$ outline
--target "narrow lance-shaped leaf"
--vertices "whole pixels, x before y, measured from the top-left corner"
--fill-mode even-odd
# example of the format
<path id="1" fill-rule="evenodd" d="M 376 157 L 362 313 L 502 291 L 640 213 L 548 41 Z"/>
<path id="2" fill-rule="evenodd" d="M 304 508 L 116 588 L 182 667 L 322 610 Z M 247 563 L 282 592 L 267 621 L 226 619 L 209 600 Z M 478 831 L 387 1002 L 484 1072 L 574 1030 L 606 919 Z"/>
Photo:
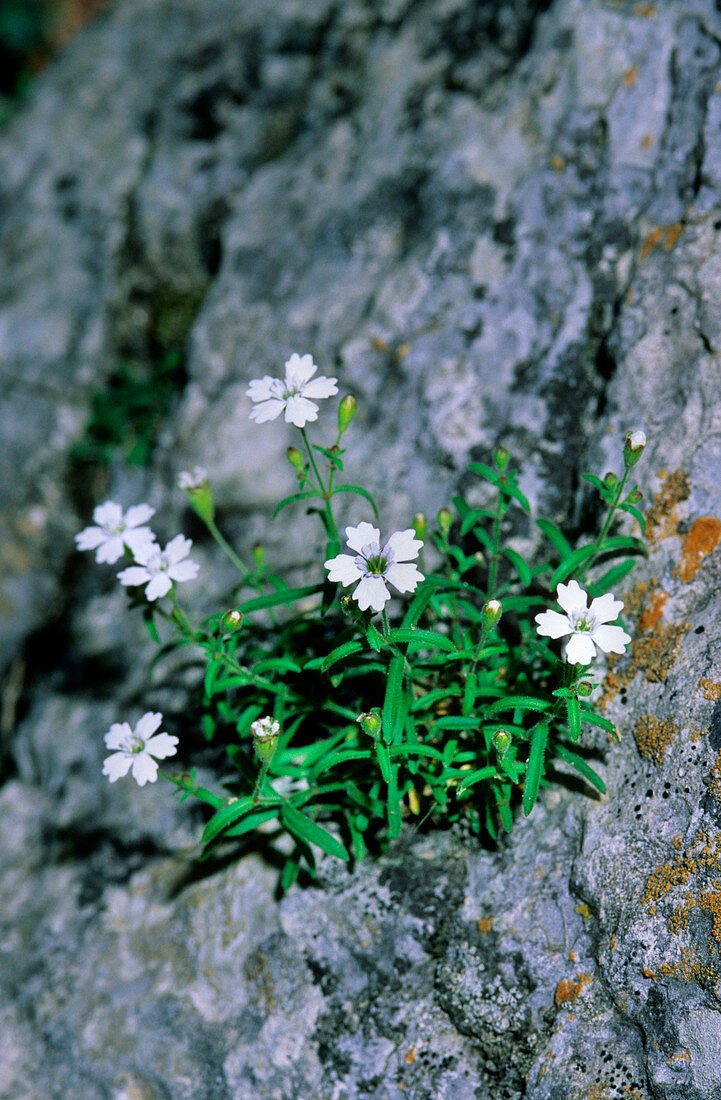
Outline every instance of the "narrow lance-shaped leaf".
<path id="1" fill-rule="evenodd" d="M 533 732 L 524 785 L 523 802 L 523 807 L 526 817 L 530 814 L 536 801 L 540 783 L 544 768 L 544 760 L 549 730 L 547 725 L 539 724 Z"/>

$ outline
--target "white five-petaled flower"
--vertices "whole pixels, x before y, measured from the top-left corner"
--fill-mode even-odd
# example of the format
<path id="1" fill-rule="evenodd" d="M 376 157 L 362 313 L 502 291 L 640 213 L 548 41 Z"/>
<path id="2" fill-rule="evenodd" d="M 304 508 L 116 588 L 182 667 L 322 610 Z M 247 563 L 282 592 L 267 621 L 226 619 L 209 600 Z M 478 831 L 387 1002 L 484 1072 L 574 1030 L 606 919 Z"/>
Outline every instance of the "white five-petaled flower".
<path id="1" fill-rule="evenodd" d="M 132 769 L 132 775 L 139 786 L 144 786 L 146 782 L 155 782 L 158 774 L 157 759 L 163 759 L 175 755 L 178 738 L 163 732 L 155 734 L 162 721 L 161 713 L 146 712 L 137 722 L 134 729 L 126 722 L 113 724 L 104 737 L 106 747 L 114 751 L 104 761 L 102 774 L 108 776 L 111 783 L 124 776 Z"/>
<path id="2" fill-rule="evenodd" d="M 338 393 L 336 379 L 323 376 L 313 377 L 317 369 L 311 354 L 299 355 L 294 352 L 285 364 L 285 378 L 281 379 L 268 376 L 250 382 L 247 394 L 255 404 L 249 415 L 258 423 L 275 419 L 284 411 L 284 420 L 300 428 L 317 419 L 318 407 L 312 399 L 327 398 Z"/>
<path id="3" fill-rule="evenodd" d="M 410 529 L 392 534 L 382 548 L 380 544 L 380 531 L 367 522 L 361 522 L 358 527 L 346 527 L 347 544 L 356 555 L 341 554 L 323 563 L 329 571 L 329 579 L 347 586 L 360 581 L 352 595 L 362 610 L 382 611 L 391 594 L 387 586 L 386 581 L 402 593 L 415 591 L 417 584 L 425 579 L 416 566 L 408 563 L 417 557 L 423 541 L 415 538 L 415 531 Z"/>
<path id="4" fill-rule="evenodd" d="M 624 605 L 610 593 L 594 598 L 588 607 L 588 595 L 574 579 L 567 584 L 558 584 L 557 599 L 566 615 L 551 609 L 536 615 L 537 630 L 540 635 L 556 639 L 571 634 L 565 649 L 566 661 L 576 664 L 588 664 L 596 657 L 596 647 L 607 653 L 623 653 L 632 639 L 621 627 L 610 625 L 619 615 Z"/>
<path id="5" fill-rule="evenodd" d="M 96 550 L 96 562 L 114 564 L 123 554 L 126 546 L 135 554 L 137 550 L 154 542 L 153 530 L 143 524 L 153 515 L 155 510 L 146 503 L 130 507 L 124 514 L 121 505 L 111 501 L 107 501 L 94 509 L 93 516 L 96 526 L 88 526 L 74 537 L 78 550 Z"/>
<path id="6" fill-rule="evenodd" d="M 181 490 L 188 491 L 199 488 L 208 482 L 208 475 L 206 469 L 201 466 L 196 466 L 190 471 L 180 471 L 178 478 L 178 485 Z"/>
<path id="7" fill-rule="evenodd" d="M 171 589 L 173 582 L 182 582 L 194 579 L 199 569 L 199 564 L 192 560 L 186 560 L 192 546 L 192 540 L 186 538 L 181 534 L 172 539 L 162 551 L 158 545 L 145 545 L 135 552 L 135 559 L 138 564 L 129 567 L 119 573 L 118 578 L 124 586 L 134 586 L 147 585 L 145 592 L 146 598 L 151 601 L 166 595 Z"/>

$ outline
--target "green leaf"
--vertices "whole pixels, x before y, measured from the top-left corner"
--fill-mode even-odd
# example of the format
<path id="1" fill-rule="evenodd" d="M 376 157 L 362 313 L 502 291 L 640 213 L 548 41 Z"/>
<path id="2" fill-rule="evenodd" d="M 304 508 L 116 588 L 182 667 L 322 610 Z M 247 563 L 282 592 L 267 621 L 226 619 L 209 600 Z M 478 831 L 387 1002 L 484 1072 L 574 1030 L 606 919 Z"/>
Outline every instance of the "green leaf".
<path id="1" fill-rule="evenodd" d="M 494 778 L 498 772 L 494 766 L 488 766 L 477 770 L 464 773 L 464 777 L 457 789 L 457 794 L 460 795 L 469 788 L 484 780 Z"/>
<path id="2" fill-rule="evenodd" d="M 394 743 L 402 729 L 405 719 L 404 692 L 403 688 L 405 659 L 401 653 L 392 658 L 390 663 L 382 712 L 382 727 L 384 739 L 387 745 Z"/>
<path id="3" fill-rule="evenodd" d="M 598 579 L 588 585 L 588 589 L 592 596 L 600 596 L 610 591 L 632 571 L 636 564 L 635 559 L 628 559 L 615 565 Z"/>
<path id="4" fill-rule="evenodd" d="M 274 592 L 246 601 L 238 606 L 238 610 L 245 614 L 255 611 L 282 605 L 289 605 L 307 596 L 319 594 L 323 588 L 323 584 L 314 584 L 285 590 L 281 592 Z"/>
<path id="5" fill-rule="evenodd" d="M 500 476 L 496 471 L 482 463 L 470 463 L 468 469 L 482 478 L 490 482 L 495 486 L 499 486 Z"/>
<path id="6" fill-rule="evenodd" d="M 612 734 L 616 740 L 620 740 L 618 727 L 608 719 L 600 715 L 589 709 L 582 709 L 580 713 L 580 720 L 602 729 Z"/>
<path id="7" fill-rule="evenodd" d="M 506 832 L 511 832 L 513 824 L 513 819 L 510 807 L 511 788 L 508 783 L 493 784 L 492 786 L 496 795 L 496 803 L 501 822 Z"/>
<path id="8" fill-rule="evenodd" d="M 436 703 L 447 698 L 460 696 L 460 688 L 456 686 L 450 686 L 441 688 L 434 689 L 414 700 L 409 710 L 414 713 L 433 708 Z"/>
<path id="9" fill-rule="evenodd" d="M 394 642 L 409 643 L 409 651 L 411 645 L 415 648 L 427 646 L 441 649 L 447 652 L 457 653 L 457 647 L 447 636 L 431 630 L 419 629 L 415 627 L 400 627 L 390 631 L 387 637 L 389 641 Z"/>
<path id="10" fill-rule="evenodd" d="M 333 767 L 352 760 L 366 760 L 370 759 L 372 754 L 370 750 L 353 749 L 341 749 L 331 754 L 327 759 L 322 759 L 314 769 L 312 775 L 314 780 Z"/>
<path id="11" fill-rule="evenodd" d="M 619 505 L 620 510 L 632 515 L 636 520 L 638 522 L 644 537 L 646 536 L 646 521 L 642 512 L 633 505 L 625 502 Z"/>
<path id="12" fill-rule="evenodd" d="M 205 695 L 209 697 L 213 696 L 215 682 L 219 672 L 225 663 L 223 657 L 211 658 L 207 665 L 204 680 L 204 687 Z"/>
<path id="13" fill-rule="evenodd" d="M 147 604 L 143 611 L 143 620 L 149 635 L 153 642 L 160 645 L 161 640 L 153 618 L 153 607 Z"/>
<path id="14" fill-rule="evenodd" d="M 544 759 L 548 738 L 548 725 L 542 724 L 536 727 L 533 733 L 526 772 L 523 795 L 523 809 L 526 816 L 530 814 L 536 801 L 540 783 L 544 768 Z"/>
<path id="15" fill-rule="evenodd" d="M 632 536 L 616 536 L 605 539 L 599 548 L 599 553 L 604 553 L 619 550 L 631 550 L 640 554 L 647 555 L 647 550 L 645 545 L 639 538 Z"/>
<path id="16" fill-rule="evenodd" d="M 512 497 L 529 515 L 531 512 L 531 508 L 528 500 L 516 484 L 510 479 L 504 480 L 502 477 L 499 481 L 499 488 L 502 494 Z"/>
<path id="17" fill-rule="evenodd" d="M 366 629 L 366 639 L 369 646 L 376 652 L 380 652 L 384 643 L 383 638 L 373 623 L 369 622 Z"/>
<path id="18" fill-rule="evenodd" d="M 479 725 L 479 718 L 475 716 L 450 716 L 438 719 L 433 725 L 433 730 L 447 729 L 451 730 L 478 729 Z"/>
<path id="19" fill-rule="evenodd" d="M 314 443 L 312 448 L 325 456 L 333 467 L 343 471 L 343 464 L 339 454 L 345 452 L 335 452 L 331 449 L 325 448 Z"/>
<path id="20" fill-rule="evenodd" d="M 323 672 L 327 671 L 334 664 L 348 656 L 354 653 L 360 652 L 363 648 L 362 643 L 357 640 L 352 640 L 344 643 L 332 650 L 322 661 L 320 667 Z"/>
<path id="21" fill-rule="evenodd" d="M 389 748 L 381 741 L 377 741 L 374 746 L 375 753 L 381 772 L 383 778 L 386 783 L 390 782 L 392 771 L 390 760 Z"/>
<path id="22" fill-rule="evenodd" d="M 350 484 L 342 484 L 332 488 L 332 495 L 345 492 L 349 492 L 358 494 L 365 498 L 371 505 L 376 520 L 379 515 L 378 508 L 372 495 L 365 488 Z"/>
<path id="23" fill-rule="evenodd" d="M 303 814 L 288 802 L 283 802 L 281 809 L 281 819 L 286 828 L 295 836 L 320 848 L 328 854 L 347 862 L 350 857 L 344 845 L 327 831 L 310 818 Z"/>
<path id="24" fill-rule="evenodd" d="M 578 741 L 580 734 L 580 706 L 577 697 L 569 695 L 566 700 L 569 729 L 571 737 L 574 742 Z"/>
<path id="25" fill-rule="evenodd" d="M 279 502 L 272 513 L 272 518 L 275 518 L 281 510 L 290 504 L 311 498 L 321 496 L 317 490 L 308 490 L 296 493 L 286 497 Z"/>
<path id="26" fill-rule="evenodd" d="M 554 755 L 558 758 L 567 762 L 573 767 L 589 782 L 603 794 L 607 793 L 605 784 L 601 778 L 586 762 L 583 758 L 560 744 L 556 744 L 554 748 Z"/>
<path id="27" fill-rule="evenodd" d="M 201 837 L 201 843 L 206 844 L 216 837 L 228 827 L 255 807 L 253 800 L 250 796 L 237 800 L 228 805 L 227 804 L 213 816 L 207 824 Z"/>
<path id="28" fill-rule="evenodd" d="M 549 541 L 559 553 L 562 559 L 567 557 L 573 552 L 570 544 L 557 526 L 552 521 L 542 518 L 535 520 L 536 524 Z"/>
<path id="29" fill-rule="evenodd" d="M 551 700 L 522 695 L 517 696 L 506 696 L 490 704 L 486 711 L 485 717 L 488 718 L 504 710 L 510 710 L 517 709 L 544 712 L 550 709 L 553 705 Z"/>
<path id="30" fill-rule="evenodd" d="M 423 756 L 442 761 L 444 756 L 436 749 L 431 746 L 420 744 L 409 745 L 407 744 L 402 744 L 389 747 L 389 757 L 392 759 L 409 757 L 414 756 L 422 757 Z"/>
<path id="31" fill-rule="evenodd" d="M 232 826 L 224 832 L 225 837 L 235 837 L 243 835 L 251 831 L 260 825 L 265 823 L 278 817 L 280 806 L 275 806 L 274 808 L 261 811 L 253 814 L 249 814 L 241 821 L 236 825 Z"/>
<path id="32" fill-rule="evenodd" d="M 516 570 L 521 580 L 524 585 L 530 585 L 532 578 L 532 574 L 530 569 L 524 559 L 515 551 L 507 547 L 502 549 L 503 555 L 507 557 Z"/>
<path id="33" fill-rule="evenodd" d="M 549 583 L 550 589 L 555 589 L 559 583 L 571 574 L 582 564 L 590 558 L 594 556 L 596 552 L 595 544 L 587 543 L 582 546 L 563 559 L 555 571 Z"/>

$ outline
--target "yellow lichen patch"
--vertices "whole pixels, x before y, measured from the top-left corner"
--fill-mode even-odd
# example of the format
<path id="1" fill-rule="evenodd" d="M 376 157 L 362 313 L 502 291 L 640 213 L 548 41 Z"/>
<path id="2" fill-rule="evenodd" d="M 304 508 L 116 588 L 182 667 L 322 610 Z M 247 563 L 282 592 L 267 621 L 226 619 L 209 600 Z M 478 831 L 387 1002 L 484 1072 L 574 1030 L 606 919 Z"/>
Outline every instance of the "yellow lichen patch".
<path id="1" fill-rule="evenodd" d="M 701 678 L 696 690 L 701 692 L 704 698 L 709 701 L 718 701 L 721 697 L 721 684 L 708 678 Z"/>
<path id="2" fill-rule="evenodd" d="M 409 1065 L 414 1063 L 416 1059 L 416 1050 L 415 1046 L 409 1049 L 406 1053 L 404 1060 L 405 1064 Z"/>
<path id="3" fill-rule="evenodd" d="M 557 172 L 561 172 L 564 168 L 565 164 L 563 157 L 557 154 L 551 156 L 549 163 L 552 169 Z"/>
<path id="4" fill-rule="evenodd" d="M 646 151 L 646 150 L 650 149 L 653 144 L 654 138 L 653 134 L 649 133 L 646 133 L 641 140 L 641 148 Z"/>
<path id="5" fill-rule="evenodd" d="M 570 1002 L 575 1002 L 583 990 L 592 980 L 592 974 L 583 972 L 573 979 L 563 979 L 558 982 L 555 992 L 554 1001 L 557 1006 Z"/>
<path id="6" fill-rule="evenodd" d="M 669 251 L 673 249 L 677 243 L 683 231 L 683 226 L 678 222 L 667 227 L 664 233 L 663 246 L 664 251 Z"/>
<path id="7" fill-rule="evenodd" d="M 627 87 L 633 86 L 636 82 L 638 77 L 638 70 L 635 65 L 627 69 L 623 75 L 623 84 Z"/>
<path id="8" fill-rule="evenodd" d="M 691 489 L 689 476 L 680 469 L 665 475 L 661 487 L 654 497 L 646 515 L 648 538 L 649 542 L 653 543 L 676 533 L 678 522 L 677 505 L 688 498 Z"/>
<path id="9" fill-rule="evenodd" d="M 493 925 L 494 918 L 490 917 L 491 918 L 482 918 L 477 921 L 477 927 L 482 936 L 486 936 L 490 931 Z"/>
<path id="10" fill-rule="evenodd" d="M 643 758 L 648 759 L 658 766 L 662 764 L 666 750 L 674 740 L 678 731 L 675 723 L 669 718 L 660 720 L 653 715 L 648 714 L 641 716 L 634 727 L 633 734 L 639 753 Z"/>
<path id="11" fill-rule="evenodd" d="M 657 11 L 656 5 L 652 4 L 640 4 L 633 9 L 634 13 L 644 18 L 650 18 L 656 15 Z"/>
<path id="12" fill-rule="evenodd" d="M 678 573 L 682 582 L 688 582 L 695 576 L 702 562 L 716 547 L 721 539 L 721 520 L 714 516 L 704 516 L 696 519 L 691 526 L 684 540 L 678 569 Z"/>
<path id="13" fill-rule="evenodd" d="M 644 259 L 656 248 L 663 238 L 663 228 L 656 226 L 645 237 L 640 250 L 640 259 Z"/>
<path id="14" fill-rule="evenodd" d="M 602 711 L 616 695 L 628 689 L 636 674 L 640 672 L 646 682 L 659 683 L 664 681 L 674 661 L 678 645 L 690 628 L 690 624 L 685 621 L 665 626 L 659 624 L 647 634 L 633 639 L 627 652 L 626 663 L 619 669 L 617 656 L 612 654 L 608 658 L 609 671 L 604 680 L 602 692 L 598 700 L 598 706 Z"/>
<path id="15" fill-rule="evenodd" d="M 708 790 L 721 805 L 721 752 L 716 757 L 709 779 L 709 783 Z"/>

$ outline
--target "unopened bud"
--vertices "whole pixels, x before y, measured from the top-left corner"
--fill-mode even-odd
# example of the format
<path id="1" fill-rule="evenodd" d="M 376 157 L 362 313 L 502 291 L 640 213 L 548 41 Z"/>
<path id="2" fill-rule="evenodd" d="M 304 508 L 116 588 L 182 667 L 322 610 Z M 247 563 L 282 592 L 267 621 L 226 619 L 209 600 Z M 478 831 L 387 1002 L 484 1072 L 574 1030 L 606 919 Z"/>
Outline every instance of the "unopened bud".
<path id="1" fill-rule="evenodd" d="M 637 489 L 633 489 L 628 495 L 627 500 L 632 503 L 636 503 L 640 502 L 643 498 L 643 493 Z"/>
<path id="2" fill-rule="evenodd" d="M 511 744 L 511 735 L 504 729 L 498 729 L 492 739 L 492 741 L 494 747 L 499 756 L 504 756 L 507 752 Z"/>
<path id="3" fill-rule="evenodd" d="M 276 752 L 280 731 L 280 724 L 269 715 L 253 722 L 250 728 L 253 738 L 254 749 L 262 764 L 269 764 Z"/>
<path id="4" fill-rule="evenodd" d="M 298 473 L 303 473 L 303 459 L 300 450 L 294 446 L 289 446 L 286 453 L 289 462 Z"/>
<path id="5" fill-rule="evenodd" d="M 243 619 L 243 615 L 241 611 L 237 609 L 231 609 L 224 614 L 221 621 L 222 627 L 227 631 L 235 631 L 241 627 Z"/>
<path id="6" fill-rule="evenodd" d="M 577 694 L 582 697 L 586 697 L 591 695 L 595 687 L 591 682 L 582 680 L 576 686 Z"/>
<path id="7" fill-rule="evenodd" d="M 443 535 L 447 535 L 450 529 L 452 521 L 452 515 L 450 511 L 447 507 L 443 507 L 438 512 L 436 517 L 438 526 Z"/>
<path id="8" fill-rule="evenodd" d="M 363 731 L 374 740 L 379 740 L 381 729 L 381 720 L 380 716 L 376 711 L 361 713 L 356 720 Z"/>
<path id="9" fill-rule="evenodd" d="M 342 435 L 352 422 L 357 410 L 357 401 L 354 395 L 347 395 L 341 400 L 338 411 L 338 432 Z"/>
<path id="10" fill-rule="evenodd" d="M 418 539 L 425 541 L 427 533 L 428 524 L 426 514 L 419 512 L 413 516 L 413 528 Z"/>
<path id="11" fill-rule="evenodd" d="M 501 472 L 505 470 L 508 464 L 510 456 L 509 452 L 506 447 L 500 445 L 494 452 L 493 459 L 497 469 Z"/>
<path id="12" fill-rule="evenodd" d="M 214 503 L 206 469 L 197 465 L 192 471 L 181 471 L 178 480 L 178 485 L 185 493 L 189 503 L 199 517 L 206 523 L 212 522 L 214 515 Z"/>
<path id="13" fill-rule="evenodd" d="M 640 430 L 636 430 L 627 434 L 624 449 L 624 462 L 626 467 L 629 468 L 636 464 L 640 458 L 646 445 L 647 439 L 645 433 Z"/>
<path id="14" fill-rule="evenodd" d="M 257 569 L 260 569 L 266 557 L 266 547 L 261 543 L 257 541 L 252 548 L 252 554 L 255 565 Z"/>
<path id="15" fill-rule="evenodd" d="M 484 604 L 482 611 L 482 627 L 484 632 L 490 631 L 498 622 L 502 613 L 502 607 L 501 602 L 495 599 L 491 599 Z"/>
<path id="16" fill-rule="evenodd" d="M 611 489 L 615 488 L 618 482 L 618 479 L 616 474 L 612 472 L 607 472 L 603 479 L 606 486 Z"/>

